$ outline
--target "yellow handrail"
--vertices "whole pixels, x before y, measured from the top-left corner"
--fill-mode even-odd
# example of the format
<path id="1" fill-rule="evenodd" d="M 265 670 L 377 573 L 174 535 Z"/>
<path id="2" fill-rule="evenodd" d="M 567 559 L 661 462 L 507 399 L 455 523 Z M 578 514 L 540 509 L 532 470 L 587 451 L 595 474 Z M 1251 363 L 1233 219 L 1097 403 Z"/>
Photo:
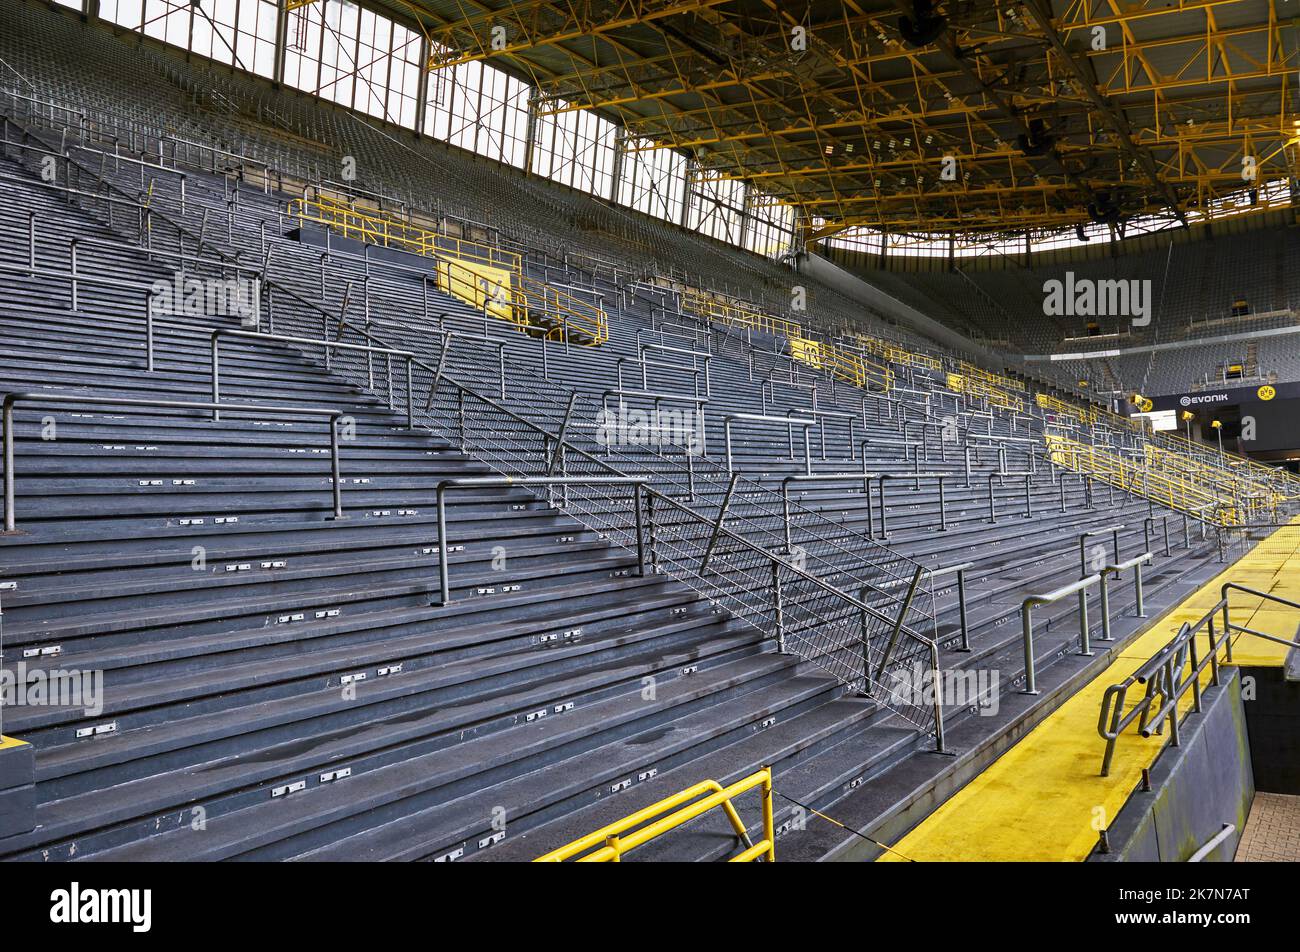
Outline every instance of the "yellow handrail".
<path id="1" fill-rule="evenodd" d="M 1009 411 L 1024 412 L 1025 408 L 1024 402 L 1016 397 L 990 385 L 984 379 L 949 372 L 946 376 L 946 385 L 950 390 L 985 400 L 990 405 Z"/>
<path id="2" fill-rule="evenodd" d="M 678 287 L 683 311 L 705 319 L 739 327 L 792 337 L 803 337 L 802 327 L 796 322 L 767 313 L 745 302 L 720 294 L 702 291 L 691 287 Z"/>
<path id="3" fill-rule="evenodd" d="M 789 339 L 791 356 L 802 363 L 825 371 L 835 377 L 858 387 L 874 387 L 885 394 L 893 390 L 894 374 L 888 367 L 865 358 L 846 349 L 830 344 L 792 335 Z"/>
<path id="4" fill-rule="evenodd" d="M 295 198 L 289 202 L 288 214 L 301 220 L 311 221 L 330 226 L 342 235 L 385 247 L 392 247 L 426 256 L 449 255 L 460 260 L 504 269 L 517 274 L 522 272 L 522 258 L 520 254 L 480 242 L 445 234 L 407 223 L 396 217 L 382 213 L 361 211 L 346 203 L 327 196 L 319 196 L 315 199 Z"/>
<path id="5" fill-rule="evenodd" d="M 440 288 L 475 307 L 514 324 L 523 332 L 553 340 L 568 340 L 586 346 L 598 346 L 609 341 L 608 317 L 599 307 L 523 274 L 520 254 L 421 228 L 386 215 L 361 212 L 344 203 L 324 196 L 311 200 L 299 197 L 289 202 L 288 215 L 323 224 L 346 237 L 435 258 Z"/>
<path id="6" fill-rule="evenodd" d="M 1300 478 L 1281 468 L 1268 466 L 1255 460 L 1225 451 L 1221 454 L 1215 449 L 1189 439 L 1176 430 L 1148 430 L 1143 419 L 1122 416 L 1108 409 L 1090 404 L 1074 404 L 1041 393 L 1034 396 L 1038 406 L 1092 426 L 1102 423 L 1118 428 L 1146 430 L 1149 454 L 1162 450 L 1167 456 L 1151 462 L 1197 472 L 1199 477 L 1214 484 L 1231 484 L 1237 487 L 1236 493 L 1243 497 L 1261 494 L 1273 503 L 1300 497 Z M 1285 487 L 1285 492 L 1279 494 L 1274 487 Z"/>
<path id="7" fill-rule="evenodd" d="M 1156 470 L 1144 465 L 1139 465 L 1117 454 L 1049 432 L 1043 435 L 1050 458 L 1054 464 L 1078 473 L 1091 476 L 1105 483 L 1171 508 L 1222 526 L 1242 524 L 1239 500 L 1195 481 L 1183 470 Z"/>
<path id="8" fill-rule="evenodd" d="M 919 354 L 893 344 L 859 333 L 854 333 L 851 340 L 862 349 L 879 357 L 890 363 L 938 372 L 944 368 L 941 360 L 927 355 Z"/>
<path id="9" fill-rule="evenodd" d="M 965 361 L 960 361 L 960 369 L 964 375 L 978 379 L 990 386 L 1005 391 L 1016 391 L 1027 392 L 1028 388 L 1025 383 L 1004 375 L 989 371 Z"/>
<path id="10" fill-rule="evenodd" d="M 750 862 L 762 858 L 769 862 L 775 862 L 772 787 L 772 769 L 766 767 L 724 788 L 715 780 L 703 781 L 537 858 L 534 862 L 562 862 L 576 857 L 576 862 L 620 862 L 625 853 L 679 827 L 714 808 L 721 807 L 727 815 L 735 833 L 747 847 L 728 862 Z M 732 803 L 732 799 L 756 787 L 761 787 L 763 839 L 751 844 L 745 827 Z"/>

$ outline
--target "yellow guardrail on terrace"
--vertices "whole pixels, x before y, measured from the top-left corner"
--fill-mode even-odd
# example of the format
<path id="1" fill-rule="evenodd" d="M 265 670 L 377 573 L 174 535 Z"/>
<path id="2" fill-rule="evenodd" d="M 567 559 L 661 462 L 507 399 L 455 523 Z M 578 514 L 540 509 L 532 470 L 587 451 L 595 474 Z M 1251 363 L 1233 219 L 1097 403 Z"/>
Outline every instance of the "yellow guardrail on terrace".
<path id="1" fill-rule="evenodd" d="M 873 388 L 885 393 L 892 392 L 895 375 L 888 367 L 832 344 L 799 337 L 790 337 L 789 341 L 791 357 L 807 365 L 823 370 L 835 377 L 859 387 Z"/>
<path id="2" fill-rule="evenodd" d="M 1220 526 L 1239 525 L 1242 521 L 1242 508 L 1237 500 L 1201 484 L 1182 471 L 1155 470 L 1117 454 L 1051 432 L 1043 434 L 1050 459 L 1054 464 L 1077 473 L 1094 477 L 1102 482 Z"/>
<path id="3" fill-rule="evenodd" d="M 1101 413 L 1098 408 L 1089 405 L 1069 403 L 1043 393 L 1039 393 L 1035 395 L 1035 403 L 1041 408 L 1059 414 L 1068 416 L 1080 423 L 1085 423 L 1090 425 L 1099 421 L 1101 417 Z"/>
<path id="4" fill-rule="evenodd" d="M 561 862 L 572 859 L 578 862 L 621 862 L 623 854 L 683 825 L 710 810 L 721 807 L 726 814 L 736 835 L 747 847 L 728 862 L 775 861 L 772 780 L 771 768 L 764 768 L 724 788 L 717 781 L 707 780 L 677 793 L 538 858 L 534 862 Z M 752 842 L 731 800 L 757 786 L 761 792 L 763 840 Z"/>
<path id="5" fill-rule="evenodd" d="M 448 235 L 410 224 L 392 216 L 373 211 L 362 211 L 344 202 L 325 196 L 314 199 L 296 198 L 289 202 L 288 214 L 299 219 L 327 225 L 343 236 L 382 246 L 428 256 L 446 255 L 465 261 L 483 264 L 517 273 L 522 273 L 522 258 L 520 254 L 475 241 Z"/>
<path id="6" fill-rule="evenodd" d="M 942 371 L 943 365 L 939 359 L 907 350 L 901 347 L 866 335 L 855 334 L 856 344 L 865 350 L 893 364 L 934 371 Z"/>
<path id="7" fill-rule="evenodd" d="M 1180 472 L 1217 495 L 1237 500 L 1248 518 L 1261 514 L 1283 503 L 1287 497 L 1275 490 L 1272 485 L 1252 479 L 1249 470 L 1230 469 L 1208 459 L 1181 453 L 1148 442 L 1144 444 L 1144 456 L 1148 466 L 1166 472 Z"/>
<path id="8" fill-rule="evenodd" d="M 959 365 L 963 375 L 975 378 L 994 388 L 1006 391 L 1028 392 L 1027 384 L 1005 375 L 989 371 L 962 360 Z"/>
<path id="9" fill-rule="evenodd" d="M 739 300 L 686 287 L 680 289 L 682 311 L 705 319 L 743 328 L 790 337 L 802 337 L 804 329 L 796 322 L 769 314 Z"/>
<path id="10" fill-rule="evenodd" d="M 1210 465 L 1217 465 L 1216 460 L 1222 459 L 1222 465 L 1230 470 L 1242 470 L 1249 473 L 1252 479 L 1286 487 L 1285 498 L 1300 498 L 1300 478 L 1281 467 L 1272 467 L 1241 455 L 1225 451 L 1221 455 L 1216 449 L 1190 439 L 1175 430 L 1157 431 L 1155 438 L 1173 448 L 1176 452 L 1201 459 Z"/>
<path id="11" fill-rule="evenodd" d="M 949 372 L 946 376 L 946 385 L 950 390 L 987 401 L 992 406 L 1011 411 L 1024 412 L 1025 403 L 1017 397 L 990 385 L 982 379 Z"/>
<path id="12" fill-rule="evenodd" d="M 521 254 L 417 227 L 390 216 L 360 211 L 342 202 L 322 196 L 312 200 L 301 198 L 291 200 L 287 211 L 291 217 L 322 224 L 348 238 L 435 258 L 440 289 L 491 315 L 508 321 L 527 334 L 549 340 L 566 340 L 586 346 L 599 346 L 609 340 L 608 319 L 599 307 L 523 274 Z"/>
<path id="13" fill-rule="evenodd" d="M 562 342 L 567 335 L 572 342 L 596 347 L 608 341 L 608 328 L 603 312 L 591 305 L 571 298 L 565 293 L 528 277 L 439 256 L 436 267 L 438 288 L 493 316 L 509 322 L 522 332 L 536 338 Z M 583 313 L 581 308 L 588 308 L 591 313 Z"/>

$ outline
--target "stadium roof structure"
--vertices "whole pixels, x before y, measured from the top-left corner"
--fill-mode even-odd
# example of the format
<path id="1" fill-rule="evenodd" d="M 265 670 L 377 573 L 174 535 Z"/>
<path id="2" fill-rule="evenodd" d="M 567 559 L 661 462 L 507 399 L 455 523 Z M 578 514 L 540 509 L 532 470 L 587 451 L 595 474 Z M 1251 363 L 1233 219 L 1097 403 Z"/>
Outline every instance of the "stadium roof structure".
<path id="1" fill-rule="evenodd" d="M 1292 176 L 1300 111 L 1297 107 L 1298 23 L 1285 9 L 1290 0 L 1020 0 L 1014 2 L 899 0 L 374 0 L 374 5 L 419 22 L 432 42 L 432 70 L 481 59 L 528 75 L 540 91 L 541 112 L 592 108 L 617 119 L 636 140 L 630 148 L 683 150 L 719 177 L 747 179 L 806 211 L 820 238 L 855 225 L 898 231 L 1009 233 L 1150 215 L 1203 217 L 1258 201 L 1255 186 Z"/>

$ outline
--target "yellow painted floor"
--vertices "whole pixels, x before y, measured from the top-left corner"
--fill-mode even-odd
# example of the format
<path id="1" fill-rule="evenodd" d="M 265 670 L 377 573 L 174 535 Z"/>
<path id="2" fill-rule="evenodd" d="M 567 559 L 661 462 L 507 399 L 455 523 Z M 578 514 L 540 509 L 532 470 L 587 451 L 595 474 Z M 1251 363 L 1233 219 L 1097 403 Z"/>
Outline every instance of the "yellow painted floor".
<path id="1" fill-rule="evenodd" d="M 898 843 L 878 861 L 1081 861 L 1094 849 L 1099 829 L 1109 826 L 1167 740 L 1167 735 L 1143 739 L 1132 726 L 1118 740 L 1110 777 L 1099 776 L 1104 743 L 1097 730 L 1101 699 L 1107 687 L 1124 679 L 1176 635 L 1183 622 L 1197 622 L 1220 600 L 1220 586 L 1228 580 L 1300 603 L 1300 520 L 1298 516 L 1184 601 L 1133 642 L 1108 667 Z M 1235 592 L 1230 596 L 1231 622 L 1289 640 L 1300 623 L 1300 613 L 1274 604 L 1262 609 L 1260 599 Z M 1261 639 L 1239 634 L 1233 644 L 1233 663 L 1254 666 L 1282 666 L 1288 648 Z"/>

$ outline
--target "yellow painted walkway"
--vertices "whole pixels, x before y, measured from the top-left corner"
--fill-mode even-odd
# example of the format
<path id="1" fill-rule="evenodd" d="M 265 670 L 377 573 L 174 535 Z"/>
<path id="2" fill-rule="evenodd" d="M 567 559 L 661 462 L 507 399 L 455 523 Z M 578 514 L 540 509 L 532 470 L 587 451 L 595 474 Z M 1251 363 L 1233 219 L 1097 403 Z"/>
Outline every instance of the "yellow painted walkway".
<path id="1" fill-rule="evenodd" d="M 1082 861 L 1097 843 L 1097 828 L 1109 826 L 1167 740 L 1167 735 L 1142 739 L 1133 725 L 1119 738 L 1109 778 L 1098 776 L 1105 743 L 1096 730 L 1104 689 L 1124 679 L 1176 635 L 1183 622 L 1197 622 L 1220 600 L 1220 586 L 1228 580 L 1300 603 L 1300 519 L 1280 529 L 1158 621 L 1119 655 L 1114 662 L 900 841 L 879 861 Z M 1300 612 L 1273 604 L 1261 609 L 1261 598 L 1231 593 L 1231 622 L 1289 640 L 1300 623 Z M 1238 635 L 1233 644 L 1233 663 L 1251 666 L 1282 666 L 1288 648 L 1246 635 Z"/>

